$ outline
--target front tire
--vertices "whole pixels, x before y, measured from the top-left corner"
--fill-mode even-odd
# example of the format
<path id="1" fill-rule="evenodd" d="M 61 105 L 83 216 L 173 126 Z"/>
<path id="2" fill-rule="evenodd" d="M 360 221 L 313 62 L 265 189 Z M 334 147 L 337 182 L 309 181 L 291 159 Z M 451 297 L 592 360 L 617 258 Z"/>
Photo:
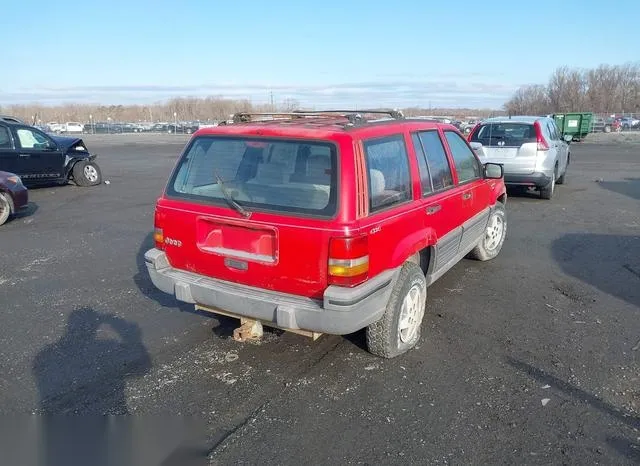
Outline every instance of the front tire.
<path id="1" fill-rule="evenodd" d="M 11 214 L 12 208 L 12 204 L 10 200 L 6 194 L 0 192 L 0 225 L 3 225 L 9 218 Z"/>
<path id="2" fill-rule="evenodd" d="M 368 350 L 373 354 L 385 358 L 394 358 L 406 352 L 415 346 L 420 339 L 421 333 L 421 326 L 425 311 L 426 303 L 426 280 L 421 268 L 413 262 L 406 262 L 402 267 L 401 271 L 392 291 L 383 316 L 380 320 L 368 326 L 366 330 L 366 338 Z"/>
<path id="3" fill-rule="evenodd" d="M 507 230 L 507 224 L 506 211 L 504 205 L 498 201 L 488 220 L 484 236 L 478 245 L 470 252 L 469 257 L 481 261 L 487 261 L 495 258 L 499 253 L 505 241 Z"/>
<path id="4" fill-rule="evenodd" d="M 91 161 L 78 161 L 73 168 L 73 179 L 78 186 L 85 187 L 99 185 L 102 181 L 101 171 L 98 165 Z"/>

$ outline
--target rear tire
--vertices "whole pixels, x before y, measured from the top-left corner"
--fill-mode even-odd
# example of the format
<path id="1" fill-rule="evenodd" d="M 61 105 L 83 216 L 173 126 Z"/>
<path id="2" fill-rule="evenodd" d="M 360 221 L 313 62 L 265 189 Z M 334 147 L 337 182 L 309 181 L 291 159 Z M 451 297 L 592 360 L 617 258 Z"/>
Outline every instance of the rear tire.
<path id="1" fill-rule="evenodd" d="M 421 337 L 421 326 L 426 306 L 426 279 L 421 267 L 413 262 L 406 262 L 402 267 L 393 289 L 384 314 L 380 320 L 368 326 L 366 330 L 366 338 L 368 350 L 373 354 L 385 358 L 394 358 L 406 352 L 415 346 Z"/>
<path id="2" fill-rule="evenodd" d="M 567 169 L 565 169 L 565 172 L 557 179 L 556 184 L 561 185 L 565 183 L 565 181 L 566 173 Z"/>
<path id="3" fill-rule="evenodd" d="M 487 261 L 497 257 L 505 241 L 507 230 L 507 222 L 506 213 L 503 203 L 497 202 L 495 207 L 488 220 L 484 235 L 479 244 L 470 252 L 469 257 L 481 261 Z"/>
<path id="4" fill-rule="evenodd" d="M 101 171 L 98 165 L 91 161 L 78 161 L 73 168 L 73 177 L 74 181 L 78 186 L 85 187 L 99 185 L 102 181 Z"/>
<path id="5" fill-rule="evenodd" d="M 6 194 L 0 192 L 0 225 L 3 225 L 9 218 L 11 214 L 12 208 L 12 204 L 10 200 Z"/>
<path id="6" fill-rule="evenodd" d="M 567 157 L 567 161 L 564 172 L 563 172 L 562 176 L 560 176 L 556 182 L 556 183 L 561 185 L 565 183 L 566 176 L 568 169 L 570 165 L 571 160 L 570 157 L 570 153 Z"/>
<path id="7" fill-rule="evenodd" d="M 547 200 L 551 200 L 555 191 L 556 178 L 557 174 L 557 166 L 555 170 L 551 181 L 547 186 L 540 188 L 540 197 L 543 199 Z"/>

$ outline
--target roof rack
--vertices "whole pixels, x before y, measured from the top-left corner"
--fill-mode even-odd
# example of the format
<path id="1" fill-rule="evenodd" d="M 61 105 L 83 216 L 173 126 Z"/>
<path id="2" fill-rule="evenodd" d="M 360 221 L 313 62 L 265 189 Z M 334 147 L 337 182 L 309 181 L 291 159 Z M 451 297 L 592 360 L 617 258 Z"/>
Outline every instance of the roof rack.
<path id="1" fill-rule="evenodd" d="M 348 119 L 350 124 L 354 124 L 368 121 L 362 116 L 367 114 L 386 115 L 393 119 L 405 119 L 404 115 L 400 110 L 384 109 L 365 109 L 361 110 L 325 110 L 315 111 L 297 110 L 290 112 L 240 112 L 233 115 L 231 120 L 235 123 L 258 121 L 284 120 L 302 118 L 336 118 L 340 117 Z"/>

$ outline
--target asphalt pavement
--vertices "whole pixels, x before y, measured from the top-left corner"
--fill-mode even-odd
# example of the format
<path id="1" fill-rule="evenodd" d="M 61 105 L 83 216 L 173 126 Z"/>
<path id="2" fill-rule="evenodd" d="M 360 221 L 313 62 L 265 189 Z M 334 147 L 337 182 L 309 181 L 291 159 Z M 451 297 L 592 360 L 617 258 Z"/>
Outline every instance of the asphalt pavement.
<path id="1" fill-rule="evenodd" d="M 566 181 L 549 203 L 532 194 L 511 193 L 508 203 L 508 236 L 499 258 L 487 263 L 464 260 L 430 288 L 422 340 L 416 349 L 394 360 L 383 360 L 366 353 L 363 332 L 345 337 L 325 335 L 315 342 L 302 336 L 268 330 L 260 343 L 236 343 L 230 338 L 236 321 L 199 313 L 154 289 L 145 272 L 143 254 L 152 244 L 153 206 L 186 139 L 182 136 L 108 135 L 84 138 L 98 157 L 107 184 L 92 188 L 70 186 L 33 189 L 30 211 L 0 227 L 1 268 L 0 273 L 0 410 L 1 414 L 50 413 L 153 415 L 175 420 L 177 415 L 201 422 L 203 437 L 194 450 L 216 464 L 635 464 L 640 463 L 640 143 L 602 141 L 572 144 L 572 161 Z M 178 439 L 169 435 L 154 450 L 156 465 L 179 446 Z"/>

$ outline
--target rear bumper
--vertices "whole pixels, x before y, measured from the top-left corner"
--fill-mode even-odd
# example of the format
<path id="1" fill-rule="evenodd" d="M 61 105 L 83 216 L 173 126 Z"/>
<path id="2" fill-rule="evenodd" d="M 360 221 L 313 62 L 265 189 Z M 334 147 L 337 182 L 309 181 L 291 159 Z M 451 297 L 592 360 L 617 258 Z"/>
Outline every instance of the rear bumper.
<path id="1" fill-rule="evenodd" d="M 553 175 L 551 175 L 541 172 L 538 172 L 524 175 L 520 174 L 511 174 L 505 173 L 504 178 L 506 185 L 511 186 L 527 186 L 544 187 L 548 185 L 551 181 Z"/>
<path id="2" fill-rule="evenodd" d="M 271 323 L 286 329 L 298 329 L 316 332 L 341 335 L 355 332 L 380 319 L 383 314 L 398 273 L 399 269 L 387 270 L 358 287 L 346 288 L 330 286 L 326 289 L 322 301 L 288 294 L 280 293 L 203 276 L 171 267 L 164 252 L 155 248 L 145 252 L 145 262 L 152 282 L 159 290 L 173 295 L 180 301 L 216 308 L 241 316 Z"/>

